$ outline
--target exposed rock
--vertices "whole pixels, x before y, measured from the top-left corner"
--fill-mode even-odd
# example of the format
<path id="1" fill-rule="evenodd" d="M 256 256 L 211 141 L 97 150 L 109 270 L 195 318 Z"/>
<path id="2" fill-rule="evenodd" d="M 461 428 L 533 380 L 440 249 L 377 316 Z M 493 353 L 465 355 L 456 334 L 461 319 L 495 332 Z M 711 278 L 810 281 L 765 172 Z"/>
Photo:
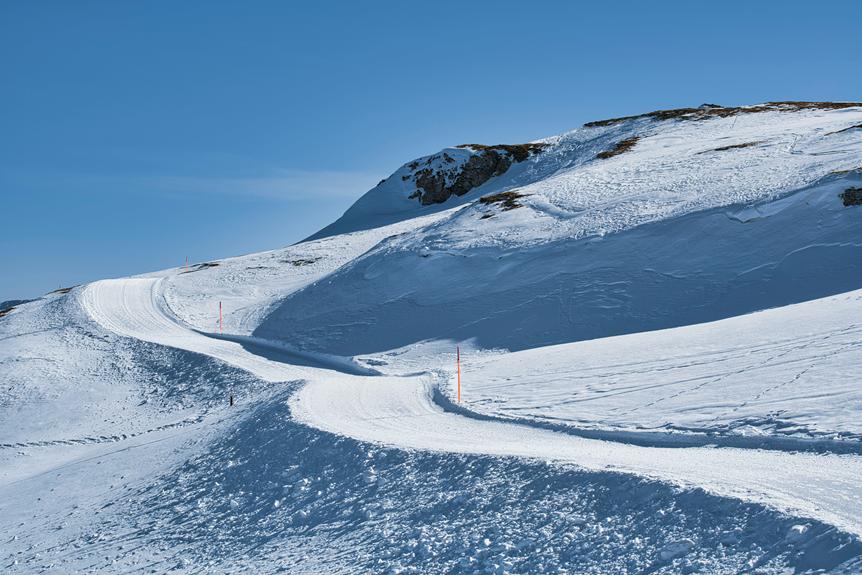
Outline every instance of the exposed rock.
<path id="1" fill-rule="evenodd" d="M 495 204 L 500 204 L 505 212 L 523 206 L 519 202 L 518 204 L 517 199 L 524 197 L 524 194 L 510 191 L 481 197 L 479 200 L 482 204 L 488 205 Z M 490 217 L 487 213 L 486 216 Z"/>
<path id="2" fill-rule="evenodd" d="M 512 164 L 512 158 L 507 154 L 502 154 L 492 150 L 470 157 L 460 170 L 454 181 L 448 186 L 445 173 L 426 168 L 417 172 L 415 179 L 417 187 L 424 191 L 419 199 L 423 205 L 442 203 L 453 195 L 462 196 L 474 188 L 482 184 L 492 177 L 500 175 L 506 172 Z"/>
<path id="3" fill-rule="evenodd" d="M 496 176 L 503 175 L 514 163 L 521 162 L 545 148 L 548 144 L 530 143 L 531 144 L 489 146 L 476 144 L 468 144 L 457 147 L 468 148 L 476 152 L 460 165 L 452 165 L 458 162 L 445 152 L 438 156 L 431 156 L 424 163 L 427 167 L 419 169 L 420 163 L 415 161 L 409 164 L 408 168 L 415 171 L 412 176 L 418 189 L 408 197 L 411 199 L 418 198 L 422 205 L 430 205 L 444 202 L 453 196 L 462 196 Z M 452 167 L 435 169 L 432 165 L 437 159 Z M 403 176 L 404 181 L 409 180 L 411 176 Z"/>
<path id="4" fill-rule="evenodd" d="M 513 145 L 503 144 L 490 146 L 479 144 L 464 144 L 456 146 L 458 148 L 467 148 L 475 150 L 498 150 L 508 152 L 514 158 L 515 162 L 520 162 L 525 160 L 533 154 L 541 151 L 549 145 L 542 143 L 528 143 L 526 144 L 519 144 Z"/>
<path id="5" fill-rule="evenodd" d="M 844 206 L 851 206 L 862 205 L 862 188 L 847 188 L 840 196 L 842 199 Z"/>

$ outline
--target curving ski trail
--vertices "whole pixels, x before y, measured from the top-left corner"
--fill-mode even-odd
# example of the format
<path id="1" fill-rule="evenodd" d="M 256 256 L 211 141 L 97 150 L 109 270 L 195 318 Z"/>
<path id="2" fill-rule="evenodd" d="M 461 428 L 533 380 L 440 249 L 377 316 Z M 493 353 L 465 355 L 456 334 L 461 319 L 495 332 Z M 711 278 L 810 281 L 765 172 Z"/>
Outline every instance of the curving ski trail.
<path id="1" fill-rule="evenodd" d="M 312 366 L 297 366 L 261 357 L 237 342 L 210 337 L 179 324 L 166 307 L 160 292 L 160 278 L 132 278 L 101 281 L 88 285 L 80 299 L 88 313 L 104 327 L 119 334 L 215 357 L 272 382 L 304 379 L 308 382 L 291 400 L 292 413 L 301 421 L 326 431 L 403 448 L 532 458 L 575 465 L 594 471 L 624 472 L 701 489 L 720 495 L 761 503 L 788 513 L 820 520 L 858 536 L 862 535 L 862 457 L 855 455 L 814 454 L 728 448 L 689 447 L 685 448 L 647 447 L 579 437 L 518 424 L 480 420 L 447 412 L 434 402 L 431 376 L 397 377 L 363 377 Z"/>

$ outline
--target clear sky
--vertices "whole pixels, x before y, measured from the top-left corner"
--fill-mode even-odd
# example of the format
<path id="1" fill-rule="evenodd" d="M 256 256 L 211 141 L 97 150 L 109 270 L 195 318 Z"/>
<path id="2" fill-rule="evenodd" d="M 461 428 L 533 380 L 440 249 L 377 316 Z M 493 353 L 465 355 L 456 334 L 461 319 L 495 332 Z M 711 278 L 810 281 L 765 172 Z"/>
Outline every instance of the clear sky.
<path id="1" fill-rule="evenodd" d="M 500 1 L 446 2 L 130 1 L 0 0 L 0 300 L 36 296 L 58 286 L 180 265 L 186 255 L 198 261 L 278 247 L 297 241 L 335 219 L 360 195 L 407 160 L 462 142 L 515 143 L 560 133 L 593 119 L 710 102 L 731 105 L 773 100 L 862 100 L 861 2 L 504 2 Z"/>

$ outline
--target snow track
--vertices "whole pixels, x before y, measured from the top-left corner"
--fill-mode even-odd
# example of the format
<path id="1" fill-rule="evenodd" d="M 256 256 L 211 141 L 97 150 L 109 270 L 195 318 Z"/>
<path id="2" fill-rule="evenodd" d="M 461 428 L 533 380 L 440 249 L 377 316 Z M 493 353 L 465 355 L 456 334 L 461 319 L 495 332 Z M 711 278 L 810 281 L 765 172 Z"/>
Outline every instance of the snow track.
<path id="1" fill-rule="evenodd" d="M 86 310 L 102 326 L 118 334 L 211 356 L 273 382 L 303 379 L 308 382 L 291 400 L 291 413 L 301 421 L 325 431 L 402 448 L 529 458 L 575 464 L 589 470 L 630 473 L 762 504 L 793 514 L 820 520 L 856 535 L 862 535 L 862 491 L 858 488 L 862 470 L 862 456 L 819 454 L 725 448 L 668 448 L 646 447 L 584 438 L 523 425 L 478 419 L 448 412 L 434 402 L 431 376 L 391 377 L 362 377 L 313 366 L 298 366 L 260 356 L 252 346 L 207 336 L 184 326 L 174 318 L 161 297 L 159 278 L 132 278 L 97 282 L 86 287 L 80 299 Z"/>

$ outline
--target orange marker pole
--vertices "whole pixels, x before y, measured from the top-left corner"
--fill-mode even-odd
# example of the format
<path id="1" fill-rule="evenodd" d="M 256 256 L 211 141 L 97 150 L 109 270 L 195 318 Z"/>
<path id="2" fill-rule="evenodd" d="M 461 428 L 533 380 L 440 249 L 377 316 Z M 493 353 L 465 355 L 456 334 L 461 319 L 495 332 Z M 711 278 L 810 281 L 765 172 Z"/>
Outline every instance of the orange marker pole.
<path id="1" fill-rule="evenodd" d="M 222 303 L 220 300 L 219 305 L 219 328 L 221 334 L 223 331 L 222 309 Z"/>
<path id="2" fill-rule="evenodd" d="M 456 345 L 456 356 L 457 378 L 457 400 L 459 404 L 461 401 L 461 381 L 460 358 L 460 347 Z"/>

